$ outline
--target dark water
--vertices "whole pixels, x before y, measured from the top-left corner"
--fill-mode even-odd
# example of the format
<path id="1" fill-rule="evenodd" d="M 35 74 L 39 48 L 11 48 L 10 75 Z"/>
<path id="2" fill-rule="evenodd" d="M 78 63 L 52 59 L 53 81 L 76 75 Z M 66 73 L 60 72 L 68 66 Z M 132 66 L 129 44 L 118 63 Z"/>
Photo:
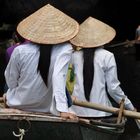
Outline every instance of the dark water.
<path id="1" fill-rule="evenodd" d="M 127 123 L 126 124 L 124 133 L 120 136 L 119 140 L 140 140 L 140 129 L 138 129 L 138 128 L 134 120 L 135 119 L 128 119 Z"/>
<path id="2" fill-rule="evenodd" d="M 116 61 L 118 68 L 118 76 L 121 83 L 121 86 L 126 95 L 127 95 L 133 104 L 137 109 L 139 112 L 140 110 L 140 53 L 139 49 L 136 48 L 136 46 L 133 46 L 129 48 L 127 48 L 123 46 L 119 46 L 119 47 L 112 48 L 108 48 L 108 50 L 114 53 L 116 60 Z M 137 126 L 134 119 L 132 119 L 128 118 L 128 120 L 126 124 L 124 133 L 123 134 L 120 138 L 119 140 L 140 140 L 140 130 Z"/>
<path id="3" fill-rule="evenodd" d="M 119 47 L 112 48 L 108 48 L 106 49 L 114 53 L 116 60 L 117 65 L 118 77 L 120 81 L 121 85 L 121 89 L 122 88 L 124 92 L 128 97 L 137 109 L 139 112 L 140 108 L 140 60 L 136 58 L 136 50 L 135 46 L 134 46 L 127 48 L 123 46 L 119 46 Z M 140 56 L 140 51 L 139 54 Z"/>

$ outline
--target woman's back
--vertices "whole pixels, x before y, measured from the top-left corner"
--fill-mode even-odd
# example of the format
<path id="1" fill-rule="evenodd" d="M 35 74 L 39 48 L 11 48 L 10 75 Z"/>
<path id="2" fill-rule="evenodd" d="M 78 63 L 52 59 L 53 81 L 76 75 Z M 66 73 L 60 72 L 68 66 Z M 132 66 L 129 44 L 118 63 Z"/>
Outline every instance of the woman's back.
<path id="1" fill-rule="evenodd" d="M 36 106 L 40 106 L 40 101 L 44 98 L 45 94 L 46 96 L 47 88 L 41 77 L 39 72 L 37 72 L 38 63 L 39 57 L 39 47 L 30 43 L 31 44 L 27 44 L 16 47 L 12 55 L 6 70 L 5 73 L 6 79 L 9 89 L 8 89 L 6 97 L 8 102 L 7 101 L 8 106 L 26 110 L 30 110 L 34 111 L 33 108 L 36 107 L 36 111 L 38 110 L 42 110 L 44 108 L 38 107 Z"/>
<path id="2" fill-rule="evenodd" d="M 7 101 L 7 105 L 11 107 L 12 107 L 29 111 L 49 112 L 53 111 L 52 112 L 56 110 L 54 107 L 51 111 L 51 108 L 54 103 L 53 99 L 52 82 L 53 75 L 55 75 L 59 69 L 55 70 L 54 69 L 54 65 L 56 69 L 57 62 L 59 64 L 58 69 L 59 67 L 61 71 L 62 64 L 58 61 L 61 60 L 62 55 L 66 55 L 66 53 L 68 57 L 71 56 L 72 49 L 71 45 L 64 43 L 66 44 L 55 45 L 52 49 L 51 58 L 48 77 L 48 82 L 47 87 L 45 84 L 41 76 L 39 71 L 37 71 L 39 58 L 40 55 L 39 46 L 36 45 L 31 43 L 27 44 L 21 45 L 16 48 L 15 49 L 12 55 L 6 70 L 5 73 L 6 80 L 9 88 L 6 95 Z M 67 60 L 67 57 L 65 61 L 69 61 L 69 57 Z"/>
<path id="3" fill-rule="evenodd" d="M 91 89 L 89 101 L 95 103 L 101 104 L 105 106 L 112 106 L 107 94 L 106 88 L 107 86 L 108 92 L 112 98 L 113 97 L 118 103 L 125 96 L 123 92 L 119 86 L 120 83 L 117 78 L 117 70 L 115 61 L 114 56 L 112 53 L 102 48 L 98 48 L 95 50 L 94 59 L 93 57 L 94 71 L 94 75 L 92 87 Z M 83 52 L 82 50 L 74 53 L 72 62 L 74 66 L 75 74 L 75 84 L 73 94 L 73 96 L 75 96 L 80 100 L 86 100 L 84 92 L 83 77 L 83 65 L 84 61 L 83 56 Z M 79 116 L 90 117 L 101 117 L 111 115 L 108 113 L 99 111 L 91 109 L 84 108 L 82 107 L 72 106 L 72 108 Z M 127 100 L 126 103 L 129 104 L 129 100 Z"/>

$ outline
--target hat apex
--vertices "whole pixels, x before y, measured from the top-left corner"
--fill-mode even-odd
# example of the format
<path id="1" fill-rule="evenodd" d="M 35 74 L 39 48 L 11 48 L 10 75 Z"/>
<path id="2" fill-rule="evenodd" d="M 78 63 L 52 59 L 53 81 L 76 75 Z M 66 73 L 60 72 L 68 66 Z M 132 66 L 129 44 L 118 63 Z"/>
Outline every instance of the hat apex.
<path id="1" fill-rule="evenodd" d="M 92 17 L 88 17 L 80 26 L 80 28 L 78 34 L 72 39 L 70 41 L 73 45 L 83 48 L 87 48 L 98 47 L 103 45 L 111 41 L 115 36 L 116 35 L 116 31 L 110 26 Z"/>
<path id="2" fill-rule="evenodd" d="M 79 24 L 73 19 L 67 15 L 62 12 L 58 9 L 49 4 L 47 4 L 26 18 L 18 24 L 17 28 L 17 32 L 24 38 L 33 42 L 43 44 L 56 44 L 64 42 L 69 40 L 73 38 L 77 33 L 79 29 Z"/>

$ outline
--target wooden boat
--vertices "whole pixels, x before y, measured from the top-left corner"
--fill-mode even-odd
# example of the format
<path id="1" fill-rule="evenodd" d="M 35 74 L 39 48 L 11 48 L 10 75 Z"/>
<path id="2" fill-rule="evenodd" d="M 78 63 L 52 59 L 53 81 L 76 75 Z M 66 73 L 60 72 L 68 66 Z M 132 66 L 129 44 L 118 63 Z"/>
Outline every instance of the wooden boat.
<path id="1" fill-rule="evenodd" d="M 120 140 L 123 134 L 125 126 L 126 120 L 124 116 L 130 117 L 133 118 L 140 119 L 140 113 L 138 112 L 131 111 L 125 110 L 123 108 L 124 104 L 124 100 L 123 98 L 120 104 L 120 108 L 109 107 L 105 107 L 98 104 L 80 101 L 78 100 L 73 100 L 73 104 L 80 106 L 87 107 L 93 109 L 101 110 L 102 111 L 111 112 L 117 115 L 117 117 L 109 119 L 99 119 L 101 120 L 94 119 L 90 119 L 80 118 L 77 120 L 65 120 L 59 117 L 48 114 L 32 112 L 19 111 L 13 111 L 16 109 L 8 109 L 11 111 L 7 111 L 7 109 L 0 106 L 0 140 L 18 140 L 16 139 L 25 140 L 40 140 L 38 139 L 45 140 L 98 140 Z"/>
<path id="2" fill-rule="evenodd" d="M 0 140 L 16 140 L 18 139 L 23 140 L 21 139 L 28 140 L 103 140 L 101 139 L 108 140 L 117 140 L 122 133 L 123 133 L 125 124 L 125 120 L 118 124 L 115 122 L 109 123 L 97 120 L 91 120 L 79 118 L 81 119 L 73 121 L 71 120 L 65 120 L 59 117 L 54 116 L 47 114 L 32 113 L 28 112 L 20 113 L 5 113 L 3 110 L 5 109 L 0 109 Z"/>

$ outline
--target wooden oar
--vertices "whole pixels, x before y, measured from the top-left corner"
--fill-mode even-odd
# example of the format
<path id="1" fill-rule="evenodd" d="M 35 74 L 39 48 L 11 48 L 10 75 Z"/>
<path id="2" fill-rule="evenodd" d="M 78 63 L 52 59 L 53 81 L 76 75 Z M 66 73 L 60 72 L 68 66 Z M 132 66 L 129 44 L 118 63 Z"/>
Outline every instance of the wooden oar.
<path id="1" fill-rule="evenodd" d="M 99 104 L 87 102 L 85 101 L 80 101 L 76 99 L 77 100 L 73 100 L 73 104 L 79 106 L 89 108 L 98 110 L 107 112 L 115 114 L 118 114 L 120 109 L 119 108 L 111 107 L 107 107 Z M 140 119 L 140 112 L 125 110 L 123 110 L 123 115 L 127 117 L 135 118 L 136 119 Z"/>
<path id="2" fill-rule="evenodd" d="M 107 47 L 111 48 L 123 45 L 127 45 L 132 44 L 140 43 L 140 40 L 133 40 L 129 41 L 130 40 L 122 42 L 116 44 L 108 45 Z"/>

